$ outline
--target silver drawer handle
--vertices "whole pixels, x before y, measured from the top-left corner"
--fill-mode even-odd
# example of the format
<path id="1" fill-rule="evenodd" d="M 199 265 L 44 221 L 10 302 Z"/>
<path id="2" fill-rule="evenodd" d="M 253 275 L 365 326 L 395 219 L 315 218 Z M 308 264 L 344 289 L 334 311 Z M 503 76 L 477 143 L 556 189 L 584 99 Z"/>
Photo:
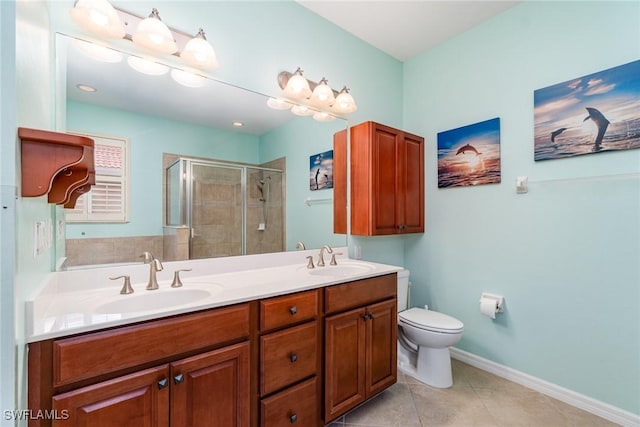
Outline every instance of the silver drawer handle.
<path id="1" fill-rule="evenodd" d="M 289 311 L 291 315 L 295 315 L 297 312 L 297 307 L 295 306 L 289 308 Z"/>
<path id="2" fill-rule="evenodd" d="M 289 357 L 291 362 L 293 363 L 297 361 L 298 357 L 296 353 L 291 353 Z"/>

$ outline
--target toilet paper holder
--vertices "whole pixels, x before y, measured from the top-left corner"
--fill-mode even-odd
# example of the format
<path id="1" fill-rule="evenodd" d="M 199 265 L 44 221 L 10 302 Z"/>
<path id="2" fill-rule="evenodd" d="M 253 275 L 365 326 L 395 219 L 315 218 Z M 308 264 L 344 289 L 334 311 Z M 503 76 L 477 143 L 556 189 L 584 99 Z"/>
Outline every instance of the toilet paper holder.
<path id="1" fill-rule="evenodd" d="M 504 301 L 504 297 L 500 295 L 497 295 L 489 293 L 481 293 L 480 304 L 484 300 L 494 300 L 497 308 L 496 313 L 500 313 L 504 311 L 503 307 Z"/>

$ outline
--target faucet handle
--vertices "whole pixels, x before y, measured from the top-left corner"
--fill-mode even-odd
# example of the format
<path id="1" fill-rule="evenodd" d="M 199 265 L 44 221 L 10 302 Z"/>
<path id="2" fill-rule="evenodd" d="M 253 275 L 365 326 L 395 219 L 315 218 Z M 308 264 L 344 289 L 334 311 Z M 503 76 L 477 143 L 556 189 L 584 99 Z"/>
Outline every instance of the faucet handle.
<path id="1" fill-rule="evenodd" d="M 140 256 L 142 259 L 143 257 L 143 262 L 146 264 L 153 262 L 153 261 L 155 258 L 151 252 L 145 251 Z"/>
<path id="2" fill-rule="evenodd" d="M 308 261 L 307 267 L 308 269 L 312 269 L 316 267 L 314 266 L 313 261 L 313 256 L 308 256 L 306 257 Z"/>
<path id="3" fill-rule="evenodd" d="M 343 253 L 338 253 L 334 252 L 331 257 L 330 264 L 331 265 L 337 265 L 336 256 L 337 255 L 343 255 Z"/>
<path id="4" fill-rule="evenodd" d="M 130 276 L 126 275 L 121 275 L 123 276 L 111 277 L 108 279 L 113 280 L 117 280 L 123 278 L 124 280 L 123 286 L 120 292 L 120 294 L 130 294 L 134 292 L 130 282 Z"/>
<path id="5" fill-rule="evenodd" d="M 171 287 L 176 288 L 183 286 L 183 284 L 180 278 L 180 277 L 179 273 L 183 271 L 191 271 L 191 269 L 179 269 L 174 272 L 174 276 L 173 281 L 171 285 Z"/>

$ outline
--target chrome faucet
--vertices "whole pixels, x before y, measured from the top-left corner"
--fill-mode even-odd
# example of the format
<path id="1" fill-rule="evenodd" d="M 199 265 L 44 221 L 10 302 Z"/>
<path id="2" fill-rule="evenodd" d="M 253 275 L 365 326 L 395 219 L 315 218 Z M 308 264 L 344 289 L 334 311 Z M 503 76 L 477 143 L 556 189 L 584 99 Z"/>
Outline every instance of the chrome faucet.
<path id="1" fill-rule="evenodd" d="M 333 253 L 333 252 L 332 248 L 328 245 L 324 245 L 320 250 L 317 266 L 324 267 L 325 265 L 324 259 L 323 256 L 325 251 L 330 254 Z"/>
<path id="2" fill-rule="evenodd" d="M 144 263 L 150 265 L 150 274 L 146 290 L 154 290 L 159 288 L 157 280 L 157 272 L 163 270 L 162 263 L 157 259 L 149 252 L 146 251 L 141 254 Z"/>

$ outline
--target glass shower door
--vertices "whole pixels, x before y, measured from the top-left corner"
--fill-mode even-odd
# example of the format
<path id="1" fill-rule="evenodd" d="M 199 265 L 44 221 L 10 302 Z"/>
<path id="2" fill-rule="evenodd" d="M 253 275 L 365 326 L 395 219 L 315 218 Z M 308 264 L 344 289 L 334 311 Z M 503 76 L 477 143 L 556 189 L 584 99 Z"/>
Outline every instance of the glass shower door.
<path id="1" fill-rule="evenodd" d="M 190 258 L 195 259 L 242 255 L 244 235 L 243 192 L 243 173 L 242 168 L 229 167 L 192 162 L 190 170 L 190 186 L 191 202 L 189 206 L 190 211 L 191 237 Z"/>

